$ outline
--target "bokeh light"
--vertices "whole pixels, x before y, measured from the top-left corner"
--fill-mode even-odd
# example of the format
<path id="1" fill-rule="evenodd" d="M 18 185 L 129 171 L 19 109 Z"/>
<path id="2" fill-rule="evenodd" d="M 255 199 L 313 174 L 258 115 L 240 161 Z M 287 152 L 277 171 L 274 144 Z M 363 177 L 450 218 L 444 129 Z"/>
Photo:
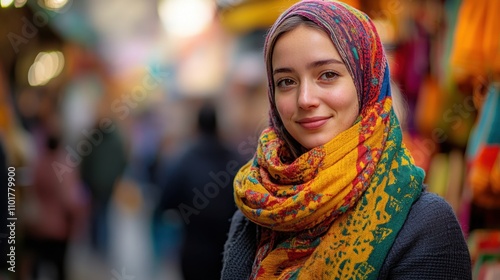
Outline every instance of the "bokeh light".
<path id="1" fill-rule="evenodd" d="M 28 81 L 31 86 L 38 86 L 45 85 L 49 81 L 59 75 L 64 67 L 64 57 L 62 53 L 58 51 L 51 52 L 40 52 L 36 57 L 34 62 L 30 68 L 28 74 Z"/>
<path id="2" fill-rule="evenodd" d="M 170 34 L 181 37 L 189 37 L 200 33 L 209 25 L 214 15 L 215 8 L 213 3 L 208 0 L 160 0 L 158 6 L 158 12 L 163 25 L 167 32 Z"/>

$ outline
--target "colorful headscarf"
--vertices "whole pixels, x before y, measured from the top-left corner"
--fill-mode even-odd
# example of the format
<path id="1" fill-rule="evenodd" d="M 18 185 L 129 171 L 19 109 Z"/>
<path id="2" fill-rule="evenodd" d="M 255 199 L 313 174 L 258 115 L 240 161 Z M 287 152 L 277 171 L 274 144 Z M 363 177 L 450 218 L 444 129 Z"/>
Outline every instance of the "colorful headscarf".
<path id="1" fill-rule="evenodd" d="M 239 171 L 234 182 L 235 200 L 239 208 L 247 218 L 259 225 L 259 243 L 252 275 L 254 279 L 376 279 L 383 262 L 413 203 L 420 196 L 424 174 L 423 170 L 415 166 L 413 159 L 402 143 L 402 133 L 392 107 L 388 65 L 382 45 L 371 20 L 363 13 L 343 3 L 326 1 L 304 1 L 296 4 L 283 13 L 270 30 L 265 43 L 265 56 L 269 81 L 269 97 L 271 104 L 271 125 L 261 135 L 255 157 Z M 274 43 L 269 41 L 276 29 L 284 20 L 294 16 L 302 16 L 315 23 L 328 33 L 352 76 L 357 90 L 360 103 L 360 115 L 354 125 L 324 145 L 311 149 L 297 157 L 291 163 L 282 159 L 290 152 L 278 128 L 281 124 L 274 102 L 274 91 L 271 60 Z"/>

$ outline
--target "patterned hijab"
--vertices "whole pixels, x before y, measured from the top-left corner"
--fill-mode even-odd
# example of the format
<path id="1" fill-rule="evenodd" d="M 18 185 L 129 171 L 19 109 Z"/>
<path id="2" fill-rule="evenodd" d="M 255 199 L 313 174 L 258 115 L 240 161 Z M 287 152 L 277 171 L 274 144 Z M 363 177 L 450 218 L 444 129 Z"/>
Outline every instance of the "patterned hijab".
<path id="1" fill-rule="evenodd" d="M 234 181 L 235 200 L 239 208 L 248 219 L 259 225 L 258 246 L 251 279 L 352 279 L 376 279 L 383 262 L 413 203 L 420 196 L 424 174 L 423 170 L 415 166 L 413 159 L 402 143 L 402 132 L 393 110 L 389 79 L 389 71 L 385 54 L 373 23 L 365 14 L 343 3 L 317 0 L 299 2 L 284 12 L 269 31 L 265 46 L 265 56 L 269 81 L 269 99 L 271 104 L 270 125 L 260 136 L 256 153 L 253 159 L 240 169 Z M 273 48 L 276 42 L 270 40 L 284 20 L 294 16 L 301 16 L 316 24 L 328 33 L 353 78 L 358 94 L 360 105 L 360 114 L 355 124 L 325 144 L 309 150 L 290 160 L 290 147 L 285 140 L 286 136 L 274 102 L 274 90 L 271 61 Z"/>

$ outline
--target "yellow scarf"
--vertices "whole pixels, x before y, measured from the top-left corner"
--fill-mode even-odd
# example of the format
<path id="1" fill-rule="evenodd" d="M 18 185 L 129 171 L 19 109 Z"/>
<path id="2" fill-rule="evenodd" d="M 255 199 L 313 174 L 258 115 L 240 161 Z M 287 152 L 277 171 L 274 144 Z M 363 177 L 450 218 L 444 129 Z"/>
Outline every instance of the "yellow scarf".
<path id="1" fill-rule="evenodd" d="M 246 217 L 260 226 L 259 245 L 251 279 L 375 279 L 386 256 L 413 203 L 421 194 L 424 171 L 415 166 L 412 157 L 402 143 L 402 136 L 399 124 L 391 108 L 392 98 L 386 98 L 369 109 L 358 122 L 323 146 L 313 148 L 290 163 L 281 160 L 288 155 L 284 145 L 273 128 L 266 129 L 261 135 L 255 157 L 238 172 L 234 181 L 236 203 Z"/>

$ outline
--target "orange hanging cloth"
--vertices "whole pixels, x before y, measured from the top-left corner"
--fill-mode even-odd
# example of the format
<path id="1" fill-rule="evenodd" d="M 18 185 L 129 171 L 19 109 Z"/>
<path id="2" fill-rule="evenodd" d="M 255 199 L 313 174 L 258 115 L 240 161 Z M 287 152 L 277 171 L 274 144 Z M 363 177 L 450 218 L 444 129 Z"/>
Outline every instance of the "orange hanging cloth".
<path id="1" fill-rule="evenodd" d="M 471 78 L 500 76 L 500 34 L 497 29 L 500 25 L 500 17 L 497 12 L 500 11 L 500 1 L 496 0 L 463 0 L 460 9 L 457 21 L 455 32 L 454 42 L 450 60 L 454 78 L 459 84 L 464 83 L 469 83 Z"/>

